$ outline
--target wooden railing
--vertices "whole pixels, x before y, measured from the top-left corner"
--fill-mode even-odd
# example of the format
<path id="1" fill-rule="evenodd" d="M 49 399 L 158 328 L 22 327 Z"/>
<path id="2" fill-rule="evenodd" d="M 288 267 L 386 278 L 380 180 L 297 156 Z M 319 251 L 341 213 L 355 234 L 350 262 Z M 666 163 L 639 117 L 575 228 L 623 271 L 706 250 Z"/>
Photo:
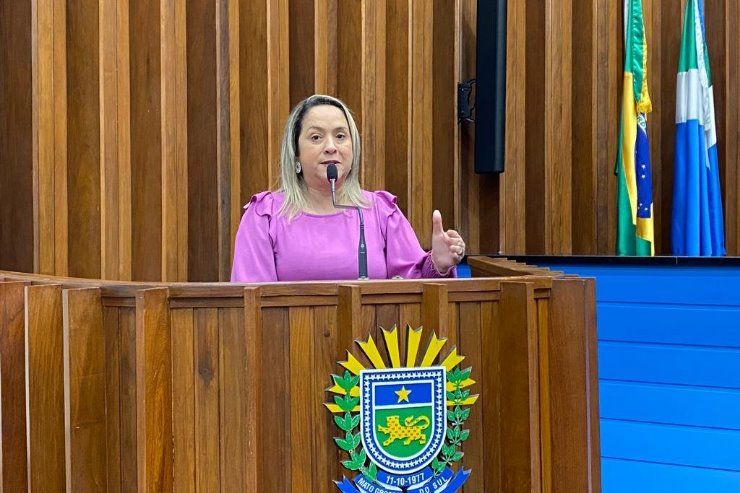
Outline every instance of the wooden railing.
<path id="1" fill-rule="evenodd" d="M 332 418 L 325 408 L 331 372 L 336 374 L 349 349 L 363 361 L 352 341 L 372 336 L 385 356 L 381 328 L 400 327 L 403 345 L 406 324 L 425 327 L 425 338 L 433 330 L 466 357 L 463 366 L 473 366 L 474 392 L 480 394 L 469 421 L 471 431 L 462 463 L 473 470 L 464 492 L 581 492 L 600 491 L 594 281 L 548 275 L 481 279 L 242 285 L 224 284 L 144 284 L 53 278 L 0 271 L 0 364 L 3 491 L 55 492 L 118 491 L 328 492 L 343 474 Z"/>

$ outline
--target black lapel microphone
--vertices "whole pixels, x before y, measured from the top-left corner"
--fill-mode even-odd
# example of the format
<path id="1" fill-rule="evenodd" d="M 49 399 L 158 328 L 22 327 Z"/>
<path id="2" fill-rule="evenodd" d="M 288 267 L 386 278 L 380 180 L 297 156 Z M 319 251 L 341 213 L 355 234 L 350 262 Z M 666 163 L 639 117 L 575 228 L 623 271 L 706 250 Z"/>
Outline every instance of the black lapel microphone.
<path id="1" fill-rule="evenodd" d="M 327 178 L 331 185 L 331 192 L 332 202 L 335 208 L 344 209 L 354 209 L 357 211 L 359 218 L 360 231 L 359 236 L 358 259 L 358 279 L 368 279 L 367 270 L 367 254 L 364 233 L 364 221 L 361 207 L 357 206 L 350 206 L 340 205 L 336 203 L 335 183 L 338 178 L 338 171 L 336 165 L 332 163 L 327 166 Z"/>

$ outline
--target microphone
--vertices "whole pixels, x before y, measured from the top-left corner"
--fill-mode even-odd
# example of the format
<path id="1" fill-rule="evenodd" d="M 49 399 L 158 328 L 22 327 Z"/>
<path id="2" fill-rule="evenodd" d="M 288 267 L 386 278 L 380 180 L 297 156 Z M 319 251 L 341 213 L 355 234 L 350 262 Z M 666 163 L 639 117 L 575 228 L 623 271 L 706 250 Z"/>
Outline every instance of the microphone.
<path id="1" fill-rule="evenodd" d="M 367 270 L 367 255 L 364 231 L 364 220 L 361 207 L 357 206 L 350 206 L 340 205 L 336 203 L 336 198 L 335 183 L 338 178 L 338 171 L 336 165 L 332 163 L 327 166 L 327 178 L 331 186 L 331 194 L 333 206 L 336 208 L 345 209 L 354 209 L 358 212 L 360 229 L 359 235 L 358 258 L 358 279 L 368 279 Z"/>

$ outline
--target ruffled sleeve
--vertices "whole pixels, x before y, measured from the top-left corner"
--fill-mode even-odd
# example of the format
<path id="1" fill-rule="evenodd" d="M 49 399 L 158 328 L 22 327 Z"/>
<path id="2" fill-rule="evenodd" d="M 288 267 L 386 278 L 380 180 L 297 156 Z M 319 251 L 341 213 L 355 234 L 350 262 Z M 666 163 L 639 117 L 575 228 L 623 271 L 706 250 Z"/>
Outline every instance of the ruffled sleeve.
<path id="1" fill-rule="evenodd" d="M 375 203 L 386 245 L 386 259 L 388 278 L 401 277 L 407 279 L 427 278 L 456 277 L 456 269 L 452 268 L 446 275 L 440 274 L 434 266 L 431 257 L 431 253 L 423 250 L 409 222 L 397 205 L 396 197 L 385 191 L 375 192 Z"/>
<path id="2" fill-rule="evenodd" d="M 276 213 L 274 196 L 272 192 L 263 192 L 253 196 L 246 206 L 236 235 L 231 278 L 231 282 L 273 282 L 277 280 L 274 252 L 273 218 Z"/>

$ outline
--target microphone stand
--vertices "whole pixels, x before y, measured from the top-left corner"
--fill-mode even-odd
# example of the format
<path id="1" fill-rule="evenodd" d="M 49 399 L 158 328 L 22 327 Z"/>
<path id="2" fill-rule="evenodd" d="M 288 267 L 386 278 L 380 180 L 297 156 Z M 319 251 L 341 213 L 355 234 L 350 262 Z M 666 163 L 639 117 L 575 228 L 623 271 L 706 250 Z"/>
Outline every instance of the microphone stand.
<path id="1" fill-rule="evenodd" d="M 327 170 L 328 179 L 331 185 L 331 192 L 332 202 L 335 208 L 346 209 L 354 209 L 358 211 L 360 228 L 359 233 L 358 260 L 358 279 L 363 280 L 368 280 L 367 265 L 367 254 L 364 231 L 364 221 L 362 209 L 358 206 L 350 206 L 340 205 L 336 203 L 335 187 L 336 177 L 336 166 L 333 171 L 334 172 Z"/>

